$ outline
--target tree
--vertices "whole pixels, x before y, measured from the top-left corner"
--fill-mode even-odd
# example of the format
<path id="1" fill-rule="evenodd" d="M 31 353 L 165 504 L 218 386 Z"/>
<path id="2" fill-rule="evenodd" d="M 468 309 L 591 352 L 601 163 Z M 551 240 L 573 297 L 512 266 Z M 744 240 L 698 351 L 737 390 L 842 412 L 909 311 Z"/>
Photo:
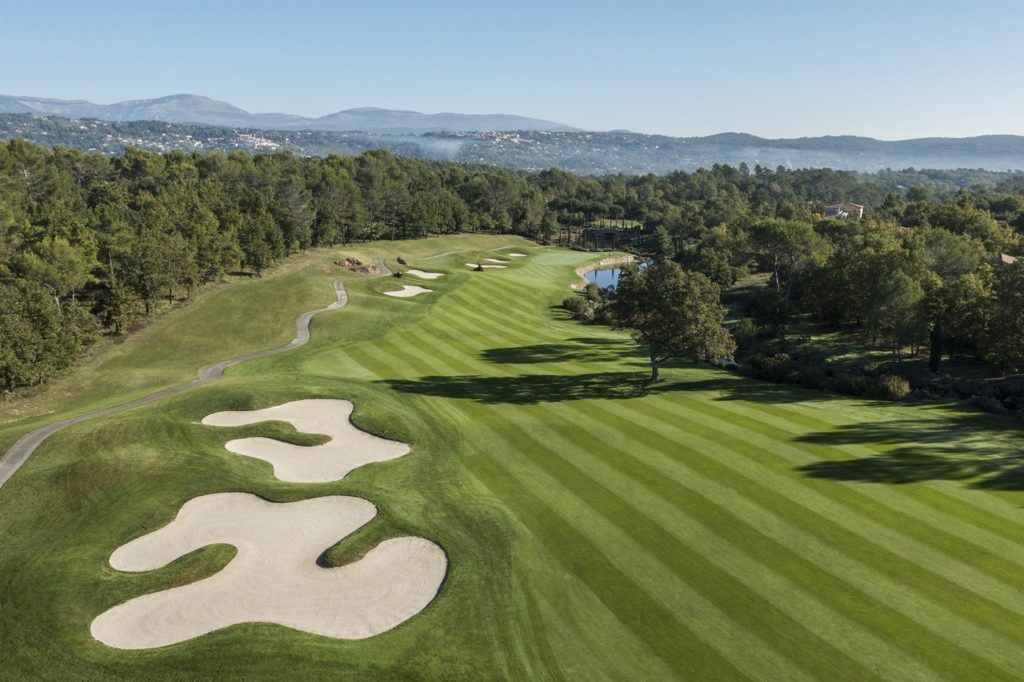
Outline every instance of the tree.
<path id="1" fill-rule="evenodd" d="M 46 237 L 20 258 L 19 268 L 26 278 L 46 288 L 60 309 L 64 298 L 71 297 L 93 279 L 91 273 L 92 269 L 98 265 L 94 255 L 72 245 L 63 237 Z"/>
<path id="2" fill-rule="evenodd" d="M 876 294 L 875 304 L 868 311 L 865 325 L 873 335 L 882 334 L 888 341 L 894 362 L 900 362 L 902 358 L 902 348 L 908 344 L 913 345 L 923 339 L 927 329 L 922 303 L 924 292 L 920 284 L 903 272 L 895 271 L 883 282 L 882 290 Z"/>
<path id="3" fill-rule="evenodd" d="M 768 219 L 753 225 L 750 232 L 752 244 L 763 264 L 771 269 L 773 283 L 777 293 L 782 297 L 783 303 L 787 309 L 791 303 L 795 283 L 811 266 L 823 264 L 828 252 L 828 246 L 826 241 L 816 233 L 812 225 L 802 221 L 777 219 Z"/>
<path id="4" fill-rule="evenodd" d="M 624 269 L 611 302 L 614 328 L 629 330 L 635 341 L 647 350 L 653 383 L 659 380 L 659 364 L 670 358 L 683 357 L 698 361 L 719 357 L 731 357 L 735 349 L 735 342 L 722 324 L 726 309 L 720 304 L 720 288 L 701 273 L 685 271 L 672 261 L 662 260 L 641 268 L 634 265 Z"/>
<path id="5" fill-rule="evenodd" d="M 991 303 L 991 317 L 987 358 L 1005 371 L 1024 369 L 1024 260 L 1014 264 L 1001 267 L 995 277 L 995 288 L 996 294 Z"/>

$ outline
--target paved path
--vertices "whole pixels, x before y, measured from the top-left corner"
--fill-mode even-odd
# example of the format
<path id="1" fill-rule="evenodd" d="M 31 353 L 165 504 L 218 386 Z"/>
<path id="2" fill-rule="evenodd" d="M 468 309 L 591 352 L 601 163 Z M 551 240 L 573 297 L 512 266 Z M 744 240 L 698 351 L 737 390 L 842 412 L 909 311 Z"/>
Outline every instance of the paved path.
<path id="1" fill-rule="evenodd" d="M 70 425 L 128 410 L 163 399 L 211 382 L 221 377 L 227 368 L 249 360 L 288 351 L 303 345 L 310 340 L 309 326 L 311 319 L 320 313 L 341 308 L 349 301 L 341 280 L 335 280 L 333 284 L 337 300 L 327 307 L 303 313 L 296 320 L 296 338 L 286 345 L 271 349 L 249 353 L 203 367 L 198 370 L 198 378 L 188 383 L 161 390 L 125 403 L 67 418 L 41 427 L 25 435 L 12 446 L 0 461 L 0 488 L 6 483 L 43 441 L 54 433 Z"/>

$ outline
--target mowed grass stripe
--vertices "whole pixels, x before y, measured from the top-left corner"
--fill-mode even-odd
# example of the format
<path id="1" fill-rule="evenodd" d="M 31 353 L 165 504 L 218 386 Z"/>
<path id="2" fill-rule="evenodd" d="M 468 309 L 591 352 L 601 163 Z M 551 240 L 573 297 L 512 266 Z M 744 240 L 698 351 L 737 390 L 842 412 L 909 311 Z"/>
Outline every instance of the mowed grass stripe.
<path id="1" fill-rule="evenodd" d="M 704 466 L 723 466 L 731 471 L 718 479 L 737 481 L 737 476 L 750 482 L 743 494 L 761 503 L 821 539 L 820 545 L 806 557 L 813 560 L 828 549 L 837 554 L 833 572 L 861 566 L 867 569 L 857 584 L 876 599 L 899 607 L 902 612 L 936 633 L 953 637 L 962 644 L 995 661 L 1009 662 L 1023 660 L 1018 639 L 1022 629 L 1012 624 L 1016 617 L 986 600 L 981 600 L 966 591 L 962 585 L 937 578 L 915 564 L 907 557 L 872 545 L 871 538 L 862 529 L 850 528 L 842 521 L 820 513 L 818 503 L 809 501 L 783 477 L 751 461 L 752 454 L 742 455 L 724 445 L 711 445 L 705 438 L 693 436 L 688 450 L 696 457 L 704 458 Z M 652 427 L 638 435 L 646 443 L 660 438 L 671 448 L 686 450 L 678 445 L 678 436 L 657 435 L 658 427 Z M 640 414 L 633 414 L 630 421 L 647 427 L 651 424 Z M 956 604 L 957 611 L 950 610 L 950 600 Z M 615 415 L 609 412 L 604 419 L 613 420 Z M 803 537 L 808 548 L 816 546 Z M 984 622 L 984 627 L 974 623 L 979 619 Z M 696 425 L 688 425 L 687 429 L 697 430 Z M 671 430 L 671 426 L 663 423 L 662 428 Z M 924 586 L 929 592 L 920 592 Z M 832 548 L 845 547 L 845 551 Z M 876 591 L 884 585 L 887 589 Z"/>
<path id="2" fill-rule="evenodd" d="M 820 639 L 806 622 L 806 614 L 797 609 L 781 607 L 778 595 L 768 585 L 759 590 L 750 587 L 751 580 L 764 575 L 766 567 L 760 564 L 746 576 L 734 569 L 723 571 L 741 586 L 731 585 L 720 591 L 737 598 L 741 608 L 722 608 L 724 615 L 753 608 L 761 613 L 761 622 L 773 620 L 773 616 L 791 620 L 786 623 L 771 625 L 770 631 L 787 633 L 785 643 L 794 645 L 790 655 L 819 655 L 824 648 L 830 667 L 848 657 L 842 668 L 853 674 L 857 669 L 866 676 L 868 669 L 859 669 L 849 653 L 829 642 L 815 641 L 809 647 L 806 641 L 794 641 L 794 633 L 801 629 L 805 637 L 812 640 Z M 625 532 L 635 529 L 646 530 L 644 537 L 653 539 L 653 544 L 643 543 L 643 547 L 665 548 L 656 552 L 656 560 L 675 571 L 681 581 L 686 576 L 704 576 L 724 569 L 720 561 L 713 561 L 718 567 L 705 564 L 713 555 L 699 553 L 687 545 L 685 535 L 673 534 L 664 524 L 664 519 L 652 519 L 624 499 L 618 499 L 618 511 L 627 516 L 614 521 L 616 526 Z M 593 504 L 595 500 L 615 500 L 614 481 L 596 481 L 581 468 L 560 460 L 558 452 L 535 440 L 522 447 L 521 441 L 529 437 L 522 433 L 507 433 L 508 426 L 491 426 L 501 419 L 494 410 L 489 410 L 493 417 L 484 421 L 510 448 L 525 454 L 528 459 L 546 470 L 549 475 L 558 477 L 559 472 L 549 470 L 560 463 L 562 474 L 572 473 L 574 478 L 563 496 L 578 496 L 587 485 L 582 481 L 591 481 L 589 486 L 599 488 L 596 497 L 592 495 L 588 504 L 593 512 L 605 513 Z M 534 486 L 553 487 L 553 483 L 543 484 L 541 472 L 535 467 L 529 469 L 526 478 Z M 455 360 L 446 369 L 452 372 L 466 372 L 474 369 Z M 416 341 L 439 355 L 443 352 L 423 337 L 417 337 Z M 675 566 L 689 556 L 689 565 L 681 574 Z M 922 667 L 920 677 L 935 679 L 935 673 Z M 713 551 L 717 551 L 728 544 L 720 539 Z M 753 589 L 757 597 L 753 600 L 744 592 Z M 757 599 L 765 600 L 761 609 L 754 606 Z M 741 556 L 740 551 L 733 549 L 729 557 Z M 717 603 L 715 599 L 702 592 L 713 603 Z M 843 637 L 844 643 L 856 641 Z M 848 623 L 845 629 L 852 629 Z"/>
<path id="3" fill-rule="evenodd" d="M 790 423 L 796 437 L 811 432 L 834 432 L 857 421 L 845 410 L 829 409 L 842 399 L 834 398 L 825 403 L 814 402 L 810 403 L 798 402 L 788 404 L 784 407 L 768 404 L 759 404 L 751 411 L 784 418 Z M 1021 523 L 1021 507 L 989 491 L 967 489 L 960 481 L 922 481 L 921 486 L 930 488 L 943 495 L 953 497 L 966 504 L 980 508 L 1015 524 Z M 872 457 L 886 452 L 887 448 L 884 444 L 839 443 L 833 446 L 836 450 L 854 457 Z M 950 406 L 944 404 L 939 406 L 915 405 L 913 410 L 921 420 L 936 419 L 939 428 Z M 1000 427 L 996 434 L 986 432 L 986 437 L 997 435 L 1012 446 L 1015 434 L 1008 434 L 1006 427 Z M 860 405 L 875 409 L 893 409 L 888 403 L 873 403 L 865 401 Z M 934 413 L 938 413 L 938 417 L 930 417 Z"/>
<path id="4" fill-rule="evenodd" d="M 814 481 L 793 478 L 789 470 L 794 458 L 806 462 L 808 456 L 783 440 L 778 440 L 746 425 L 741 429 L 736 428 L 735 423 L 714 415 L 715 409 L 696 401 L 657 399 L 648 402 L 649 406 L 660 407 L 661 411 L 650 423 L 686 419 L 691 433 L 702 430 L 707 438 L 716 443 L 729 444 L 734 451 L 749 449 L 767 456 L 766 475 L 777 476 L 793 494 L 801 496 L 831 519 L 839 521 L 843 527 L 862 535 L 864 539 L 912 561 L 919 566 L 951 582 L 946 588 L 962 588 L 1003 607 L 1018 616 L 1024 615 L 1024 602 L 1020 586 L 1007 583 L 1004 579 L 969 563 L 967 558 L 976 554 L 976 549 L 961 543 L 956 554 L 937 549 L 907 532 L 904 528 L 914 520 L 893 518 L 892 514 L 870 514 L 871 506 L 879 504 L 869 493 L 837 485 L 828 487 L 829 495 L 824 495 Z M 940 523 L 927 524 L 927 520 L 921 520 L 929 526 L 920 536 L 934 540 L 945 535 Z M 783 472 L 770 465 L 771 460 L 787 462 Z M 954 537 L 946 535 L 946 543 L 958 543 Z M 1019 579 L 1020 573 L 1012 571 L 1013 577 Z M 1019 622 L 1024 633 L 1024 621 Z"/>
<path id="5" fill-rule="evenodd" d="M 656 585 L 674 584 L 674 592 L 685 591 L 689 593 L 688 602 L 695 603 L 703 615 L 710 609 L 716 609 L 720 622 L 727 623 L 728 614 L 704 593 L 686 583 L 686 576 L 709 576 L 715 574 L 701 557 L 678 538 L 671 535 L 637 509 L 604 489 L 590 494 L 588 500 L 580 500 L 575 513 L 583 513 L 590 517 L 597 513 L 628 539 L 626 555 L 637 561 L 638 554 L 649 555 L 659 568 L 644 571 L 642 567 L 630 566 L 629 575 L 659 570 L 660 577 L 648 578 Z M 556 495 L 557 501 L 549 502 L 549 508 L 564 506 L 583 491 L 601 487 L 581 473 L 562 463 L 562 474 L 572 473 L 573 483 L 568 483 L 555 472 L 546 471 L 560 462 L 557 453 L 546 448 L 522 431 L 506 425 L 497 409 L 473 405 L 472 411 L 479 429 L 485 430 L 491 453 L 517 452 L 525 456 L 516 459 L 517 464 L 525 466 L 526 477 L 519 477 L 521 485 L 528 485 L 537 496 L 548 497 L 556 487 L 565 486 L 562 492 Z M 760 621 L 782 618 L 787 620 L 770 628 L 772 632 L 785 633 L 784 643 L 791 648 L 791 655 L 805 655 L 810 651 L 817 652 L 828 645 L 818 640 L 815 634 L 766 603 L 753 610 L 760 614 Z M 728 594 L 735 602 L 732 611 L 745 614 L 760 597 L 748 591 L 736 580 L 717 595 Z M 417 346 L 429 348 L 436 359 L 448 355 L 422 336 L 416 336 Z M 472 366 L 450 359 L 444 369 L 456 372 L 472 371 Z M 644 542 L 637 546 L 632 534 L 639 527 L 652 542 Z M 679 566 L 688 557 L 690 570 L 681 571 Z M 617 501 L 615 513 L 609 513 L 606 508 L 613 501 Z M 843 654 L 836 649 L 828 659 L 842 658 Z M 800 630 L 806 639 L 799 640 L 794 635 Z M 777 670 L 790 678 L 794 671 Z M 846 668 L 857 667 L 853 660 L 849 660 Z M 739 625 L 732 622 L 729 626 L 734 633 Z M 772 656 L 773 665 L 780 665 L 781 661 Z M 598 535 L 609 536 L 613 531 L 608 530 Z M 764 674 L 765 667 L 754 668 Z M 602 501 L 604 505 L 595 506 L 595 501 Z M 744 647 L 749 656 L 749 644 Z M 506 447 L 495 447 L 498 442 Z M 743 605 L 737 612 L 736 604 Z M 814 641 L 809 648 L 808 640 Z"/>
<path id="6" fill-rule="evenodd" d="M 872 618 L 878 618 L 873 608 L 862 610 L 860 599 L 874 600 L 883 607 L 882 619 L 864 624 L 892 633 L 893 641 L 916 657 L 926 660 L 934 654 L 947 652 L 966 642 L 977 642 L 975 649 L 982 653 L 1004 645 L 1016 650 L 1017 645 L 1006 641 L 997 633 L 983 630 L 921 594 L 901 576 L 891 577 L 877 567 L 862 563 L 858 551 L 862 544 L 857 537 L 851 542 L 842 543 L 842 529 L 833 529 L 827 520 L 816 518 L 813 510 L 794 505 L 789 498 L 776 492 L 754 473 L 738 477 L 735 470 L 723 472 L 714 455 L 679 445 L 677 441 L 646 431 L 638 437 L 651 451 L 659 451 L 701 471 L 705 476 L 704 485 L 713 480 L 736 489 L 734 505 L 741 503 L 751 512 L 742 516 L 747 522 L 808 561 L 848 583 L 864 595 L 851 595 L 843 608 L 862 611 Z M 943 669 L 967 662 L 967 671 L 986 666 L 985 662 L 962 649 L 955 657 L 936 667 Z M 610 410 L 600 416 L 599 423 L 613 426 L 617 416 L 628 424 L 640 415 L 617 415 Z M 995 659 L 1006 669 L 1011 670 L 1015 654 L 998 653 Z M 891 607 L 897 609 L 906 620 L 902 623 L 891 614 L 883 613 Z M 675 480 L 685 485 L 694 485 L 700 478 L 680 477 Z M 927 634 L 915 638 L 913 627 L 928 630 Z M 950 640 L 937 648 L 934 635 Z M 817 589 L 829 581 L 808 584 L 808 589 Z M 773 522 L 773 512 L 786 520 L 781 524 Z M 660 447 L 651 442 L 659 440 L 666 441 Z M 719 488 L 716 494 L 723 495 L 727 488 Z M 972 601 L 966 608 L 976 608 Z"/>
<path id="7" fill-rule="evenodd" d="M 679 570 L 652 555 L 652 543 L 634 538 L 635 529 L 623 528 L 623 521 L 609 512 L 607 499 L 597 508 L 581 497 L 581 489 L 532 466 L 512 467 L 512 463 L 494 455 L 469 459 L 468 463 L 474 474 L 487 472 L 477 478 L 508 505 L 532 535 L 541 540 L 569 574 L 576 575 L 587 565 L 601 568 L 598 572 L 585 570 L 594 582 L 589 587 L 603 600 L 615 595 L 615 602 L 608 605 L 632 631 L 641 625 L 645 643 L 675 669 L 683 672 L 695 649 L 716 651 L 730 666 L 749 675 L 778 679 L 813 679 L 746 628 L 740 626 L 696 588 L 689 585 Z M 516 445 L 511 445 L 490 425 L 501 421 L 494 408 L 479 408 L 480 429 L 488 434 L 488 441 L 502 443 L 494 452 L 515 451 L 525 455 L 534 452 L 533 444 L 524 447 L 518 443 L 526 434 L 515 433 Z M 682 631 L 691 642 L 679 647 Z M 570 534 L 563 532 L 566 526 L 576 529 Z M 551 526 L 562 531 L 550 536 Z M 667 603 L 677 604 L 676 608 L 667 608 Z M 503 492 L 511 487 L 514 495 Z"/>
<path id="8" fill-rule="evenodd" d="M 962 518 L 968 518 L 992 532 L 1001 534 L 1024 529 L 1024 520 L 1020 508 L 988 492 L 967 489 L 960 481 L 923 481 L 912 487 L 913 493 L 929 501 L 934 506 L 949 507 L 953 515 Z M 839 421 L 828 421 L 805 414 L 810 408 L 819 413 L 821 408 L 796 404 L 783 408 L 771 405 L 748 406 L 739 404 L 731 409 L 747 418 L 759 421 L 775 418 L 780 428 L 787 430 L 794 437 L 805 436 L 809 431 L 821 433 L 834 432 L 850 424 L 849 420 Z M 831 451 L 844 454 L 851 458 L 874 457 L 885 453 L 887 449 L 884 445 L 871 446 L 864 444 L 843 443 L 829 446 Z M 1024 534 L 1018 533 L 1006 536 L 1017 542 L 1024 542 Z M 923 405 L 915 409 L 926 409 Z"/>
<path id="9" fill-rule="evenodd" d="M 652 597 L 642 590 L 604 555 L 601 544 L 594 543 L 584 535 L 578 525 L 549 511 L 544 502 L 500 467 L 494 458 L 477 457 L 466 460 L 465 465 L 471 476 L 505 506 L 518 522 L 540 542 L 562 566 L 566 573 L 583 582 L 598 599 L 667 666 L 677 674 L 696 679 L 749 679 L 724 656 L 709 646 L 676 619 L 676 615 L 663 606 L 660 599 Z"/>
<path id="10" fill-rule="evenodd" d="M 472 324 L 479 328 L 474 334 L 472 338 L 480 340 L 489 337 L 497 339 L 503 338 L 510 342 L 515 338 L 526 342 L 535 343 L 539 340 L 545 340 L 549 342 L 564 342 L 565 338 L 558 334 L 517 319 L 513 316 L 506 316 L 496 319 L 493 312 L 486 312 L 468 307 L 457 315 L 450 315 L 448 322 L 459 321 L 465 325 Z M 484 344 L 480 348 L 489 348 L 495 346 Z M 485 310 L 496 310 L 499 308 L 488 308 Z"/>
<path id="11" fill-rule="evenodd" d="M 593 435 L 594 418 L 567 414 L 567 423 L 556 430 L 545 430 L 539 422 L 535 433 L 543 433 L 545 443 L 560 445 L 563 456 L 623 497 L 643 501 L 644 508 L 682 541 L 691 543 L 720 571 L 728 573 L 809 629 L 830 645 L 875 674 L 888 678 L 898 674 L 904 678 L 937 679 L 939 667 L 931 668 L 875 634 L 880 619 L 873 619 L 866 627 L 839 608 L 857 599 L 872 601 L 875 613 L 889 610 L 860 591 L 836 590 L 837 579 L 766 535 L 708 494 L 709 482 L 672 462 L 671 472 L 648 464 L 651 453 L 635 457 L 629 449 L 613 446 L 608 439 Z M 884 619 L 893 626 L 891 635 L 905 636 L 905 627 L 915 625 L 890 611 Z M 663 465 L 668 456 L 658 453 Z"/>
<path id="12" fill-rule="evenodd" d="M 932 549 L 904 532 L 905 523 L 891 514 L 874 516 L 866 513 L 864 505 L 872 505 L 870 496 L 839 486 L 826 486 L 829 495 L 824 495 L 820 483 L 793 476 L 789 466 L 779 466 L 779 450 L 785 449 L 785 443 L 760 436 L 752 437 L 745 429 L 738 432 L 726 421 L 711 417 L 705 410 L 693 411 L 689 403 L 668 402 L 656 399 L 645 402 L 650 425 L 689 434 L 693 438 L 704 439 L 704 448 L 716 447 L 748 462 L 756 461 L 765 466 L 758 474 L 769 478 L 777 489 L 782 489 L 847 529 L 897 556 L 913 559 L 921 568 L 938 567 L 935 573 L 949 580 L 953 585 L 943 584 L 943 588 L 968 586 L 978 596 L 987 596 L 978 591 L 986 589 L 1000 595 L 990 601 L 999 602 L 1006 597 L 1011 597 L 1012 611 L 1021 611 L 1019 589 L 961 560 L 976 550 L 962 545 L 964 553 L 954 557 Z M 926 526 L 927 536 L 943 533 L 938 527 Z M 1019 574 L 1013 573 L 1014 580 L 1020 580 Z M 1005 613 L 1014 618 L 1018 615 Z"/>
<path id="13" fill-rule="evenodd" d="M 955 632 L 955 623 L 947 626 L 947 620 L 919 622 L 921 605 L 908 597 L 908 586 L 859 561 L 857 544 L 847 544 L 838 549 L 828 523 L 807 510 L 794 505 L 755 478 L 746 479 L 717 464 L 712 457 L 672 442 L 659 445 L 657 436 L 642 435 L 643 462 L 656 462 L 661 465 L 647 477 L 649 481 L 661 477 L 660 487 L 672 501 L 686 500 L 686 490 L 704 498 L 704 502 L 686 508 L 714 527 L 767 564 L 776 565 L 790 552 L 793 560 L 805 564 L 776 568 L 780 573 L 807 575 L 804 588 L 818 595 L 822 601 L 831 603 L 847 616 L 877 631 L 915 658 L 932 661 L 934 667 L 944 670 L 963 667 L 965 672 L 990 666 L 951 639 L 937 646 L 935 635 L 945 639 L 948 630 Z M 644 474 L 645 466 L 627 454 L 639 444 L 613 451 L 615 442 L 622 442 L 606 432 L 616 424 L 610 414 L 602 413 L 593 424 L 574 416 L 573 425 L 559 426 L 590 445 L 591 454 L 605 453 L 609 464 L 624 467 L 636 478 Z M 746 536 L 742 528 L 731 527 L 731 517 L 757 532 Z M 578 429 L 601 434 L 589 442 Z M 624 422 L 632 417 L 627 413 L 620 415 Z"/>
<path id="14" fill-rule="evenodd" d="M 904 487 L 898 490 L 882 485 L 866 486 L 861 483 L 823 481 L 812 479 L 808 482 L 833 491 L 836 484 L 874 505 L 860 505 L 862 509 L 881 522 L 886 522 L 904 529 L 919 539 L 970 560 L 974 559 L 983 561 L 993 555 L 1014 563 L 1018 567 L 995 565 L 996 569 L 1003 567 L 1008 571 L 1003 579 L 1020 579 L 1024 572 L 1024 544 L 992 532 L 972 522 L 978 515 L 977 509 L 965 519 L 920 499 L 929 491 L 919 486 Z M 818 462 L 833 452 L 833 447 L 792 441 L 790 430 L 779 427 L 779 417 L 766 417 L 763 421 L 747 414 L 749 410 L 720 409 L 728 415 L 716 412 L 716 406 L 690 399 L 683 399 L 689 408 L 709 414 L 720 414 L 723 419 L 729 419 L 735 411 L 756 422 L 744 424 L 746 428 L 786 444 L 776 452 L 790 464 L 802 466 Z M 1018 523 L 1009 525 L 1024 533 L 1024 526 Z M 958 544 L 943 540 L 949 536 L 956 536 Z"/>

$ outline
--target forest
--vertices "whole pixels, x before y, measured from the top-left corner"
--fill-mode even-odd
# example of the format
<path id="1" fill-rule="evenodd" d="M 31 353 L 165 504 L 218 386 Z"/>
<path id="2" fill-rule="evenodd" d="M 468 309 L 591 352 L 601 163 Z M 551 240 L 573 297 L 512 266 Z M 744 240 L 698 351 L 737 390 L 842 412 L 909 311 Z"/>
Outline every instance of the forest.
<path id="1" fill-rule="evenodd" d="M 700 273 L 726 290 L 753 273 L 769 273 L 731 329 L 741 350 L 754 338 L 785 339 L 800 316 L 855 333 L 866 348 L 886 347 L 897 362 L 907 353 L 929 352 L 933 371 L 950 352 L 980 360 L 1007 372 L 1024 368 L 1024 258 L 1024 202 L 1024 175 L 973 171 L 889 171 L 873 175 L 818 169 L 795 170 L 719 165 L 687 174 L 579 176 L 559 170 L 532 172 L 402 158 L 377 149 L 356 156 L 298 157 L 292 154 L 150 152 L 129 148 L 115 158 L 58 147 L 51 149 L 15 138 L 0 145 L 0 392 L 40 383 L 69 367 L 100 336 L 123 334 L 169 306 L 185 304 L 200 286 L 233 275 L 257 276 L 282 258 L 307 249 L 375 239 L 406 239 L 457 232 L 515 233 L 544 242 L 555 239 L 564 225 L 586 226 L 619 219 L 639 226 L 641 249 Z M 863 220 L 823 219 L 824 206 L 841 200 L 867 206 Z"/>

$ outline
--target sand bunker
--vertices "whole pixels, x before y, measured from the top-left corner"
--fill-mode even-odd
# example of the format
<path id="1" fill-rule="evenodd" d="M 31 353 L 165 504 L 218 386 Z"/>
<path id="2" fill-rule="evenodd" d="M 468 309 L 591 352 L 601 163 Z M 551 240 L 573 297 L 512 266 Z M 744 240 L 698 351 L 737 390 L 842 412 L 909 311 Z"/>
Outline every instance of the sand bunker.
<path id="1" fill-rule="evenodd" d="M 506 264 L 509 262 L 506 260 L 491 258 L 485 258 L 484 261 L 486 262 L 500 264 Z"/>
<path id="2" fill-rule="evenodd" d="M 201 420 L 204 425 L 233 427 L 274 420 L 288 422 L 299 432 L 328 435 L 332 440 L 319 446 L 302 446 L 262 437 L 235 439 L 224 445 L 231 452 L 264 460 L 272 464 L 275 476 L 280 480 L 292 482 L 327 482 L 339 480 L 352 471 L 366 464 L 393 459 L 407 454 L 410 449 L 407 444 L 378 437 L 360 430 L 348 421 L 354 407 L 350 401 L 329 399 L 311 399 L 290 402 L 274 407 L 253 411 L 229 411 L 212 414 Z"/>
<path id="3" fill-rule="evenodd" d="M 444 276 L 444 273 L 428 272 L 416 269 L 409 269 L 403 273 L 423 279 L 434 280 Z"/>
<path id="4" fill-rule="evenodd" d="M 508 255 L 512 257 L 527 257 L 527 254 L 519 253 L 509 253 Z"/>
<path id="5" fill-rule="evenodd" d="M 99 615 L 91 624 L 92 637 L 109 646 L 122 649 L 147 649 L 179 643 L 235 624 L 251 622 L 272 623 L 311 633 L 343 639 L 360 639 L 377 635 L 399 625 L 426 607 L 435 596 L 446 574 L 447 559 L 443 550 L 431 541 L 416 537 L 386 539 L 352 564 L 334 568 L 320 568 L 315 561 L 325 550 L 369 522 L 377 513 L 373 504 L 358 497 L 329 496 L 289 503 L 272 503 L 247 493 L 222 493 L 198 497 L 187 502 L 169 525 L 126 544 L 111 554 L 110 565 L 117 570 L 137 572 L 158 569 L 194 550 L 213 544 L 232 544 L 239 552 L 224 569 L 209 578 L 129 600 Z"/>
<path id="6" fill-rule="evenodd" d="M 508 267 L 504 265 L 491 265 L 485 264 L 469 263 L 465 263 L 466 266 L 470 268 L 475 270 L 479 267 L 486 269 L 500 269 Z"/>
<path id="7" fill-rule="evenodd" d="M 414 285 L 405 285 L 401 290 L 384 292 L 384 295 L 400 298 L 408 298 L 425 293 L 429 293 L 433 290 Z"/>

